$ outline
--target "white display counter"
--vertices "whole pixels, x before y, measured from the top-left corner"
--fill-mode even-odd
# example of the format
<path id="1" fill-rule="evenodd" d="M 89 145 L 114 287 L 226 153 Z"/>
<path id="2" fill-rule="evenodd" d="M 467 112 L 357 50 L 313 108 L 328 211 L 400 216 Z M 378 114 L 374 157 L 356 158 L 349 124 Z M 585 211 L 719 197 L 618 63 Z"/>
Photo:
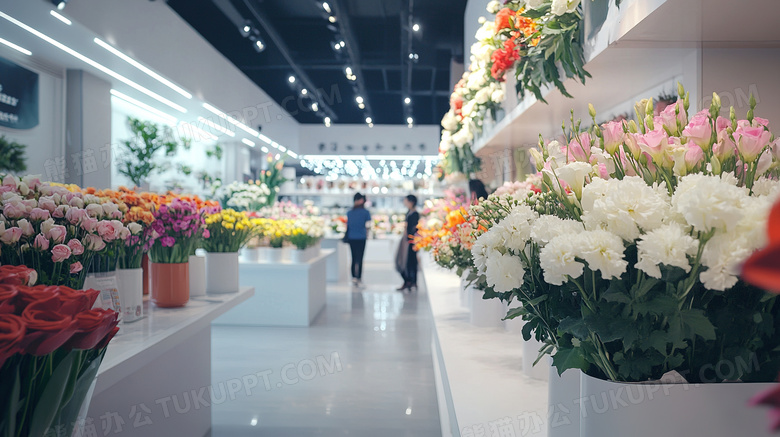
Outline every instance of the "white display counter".
<path id="1" fill-rule="evenodd" d="M 522 338 L 520 334 L 507 332 L 502 328 L 478 328 L 470 323 L 469 311 L 460 305 L 460 280 L 454 273 L 438 267 L 427 253 L 421 253 L 422 275 L 430 302 L 435 324 L 432 344 L 441 423 L 443 436 L 511 435 L 541 437 L 547 437 L 548 407 L 548 386 L 546 382 L 532 379 L 524 375 L 522 368 Z M 506 430 L 510 427 L 515 430 L 511 433 Z"/>
<path id="2" fill-rule="evenodd" d="M 322 249 L 330 249 L 334 250 L 334 254 L 326 259 L 327 282 L 345 282 L 349 276 L 349 271 L 351 263 L 349 245 L 343 242 L 341 237 L 329 237 L 322 240 L 321 245 Z"/>
<path id="3" fill-rule="evenodd" d="M 255 289 L 243 286 L 238 293 L 192 299 L 185 307 L 172 309 L 162 309 L 144 301 L 146 317 L 137 322 L 121 325 L 119 333 L 110 344 L 100 369 L 84 427 L 85 436 L 95 429 L 98 435 L 141 436 L 148 437 L 180 435 L 199 437 L 207 435 L 211 427 L 211 321 L 253 296 Z"/>
<path id="4" fill-rule="evenodd" d="M 320 312 L 324 309 L 326 302 L 326 260 L 334 254 L 334 249 L 321 250 L 319 255 L 304 263 L 295 263 L 288 261 L 279 263 L 257 262 L 239 262 L 240 284 L 253 286 L 256 290 L 255 295 L 244 304 L 230 311 L 213 322 L 218 325 L 241 326 L 291 326 L 304 327 L 309 326 Z"/>
<path id="5" fill-rule="evenodd" d="M 385 235 L 379 238 L 367 240 L 366 248 L 364 258 L 364 262 L 390 262 L 394 267 L 395 263 L 395 258 L 400 239 L 400 235 Z"/>

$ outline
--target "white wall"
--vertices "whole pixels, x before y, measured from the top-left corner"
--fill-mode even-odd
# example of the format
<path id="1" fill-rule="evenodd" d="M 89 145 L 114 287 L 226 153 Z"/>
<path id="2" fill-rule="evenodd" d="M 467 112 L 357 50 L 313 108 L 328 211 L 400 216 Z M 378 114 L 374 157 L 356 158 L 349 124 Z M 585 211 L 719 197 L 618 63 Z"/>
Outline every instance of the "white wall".
<path id="1" fill-rule="evenodd" d="M 467 67 L 470 63 L 470 48 L 476 41 L 475 35 L 480 26 L 478 22 L 479 17 L 493 18 L 486 9 L 489 0 L 468 0 L 464 16 L 464 62 Z"/>
<path id="2" fill-rule="evenodd" d="M 278 142 L 294 149 L 298 142 L 298 123 L 253 82 L 212 46 L 162 1 L 152 2 L 144 0 L 78 0 L 67 4 L 67 15 L 99 35 L 119 49 L 191 92 L 195 96 L 208 102 L 227 112 L 238 111 L 242 120 L 246 114 L 246 124 L 255 129 L 259 123 L 263 125 L 263 133 Z"/>
<path id="3" fill-rule="evenodd" d="M 39 74 L 39 125 L 29 130 L 19 130 L 0 127 L 0 134 L 27 146 L 26 154 L 28 167 L 27 174 L 39 174 L 62 182 L 62 176 L 51 164 L 55 158 L 63 159 L 65 155 L 64 146 L 64 70 L 58 72 L 42 68 L 4 45 L 0 45 L 0 56 Z"/>
<path id="4" fill-rule="evenodd" d="M 381 155 L 438 155 L 440 127 L 427 125 L 410 128 L 403 125 L 375 125 L 372 129 L 365 124 L 353 125 L 341 125 L 335 124 L 328 128 L 323 125 L 302 125 L 300 129 L 300 154 L 331 154 L 364 155 L 368 154 Z M 325 151 L 319 151 L 320 143 L 325 145 Z M 364 151 L 363 146 L 368 146 L 368 150 Z M 425 145 L 424 149 L 419 148 L 421 144 Z M 381 145 L 381 149 L 377 149 L 377 145 Z M 348 146 L 352 146 L 352 150 L 348 150 Z"/>

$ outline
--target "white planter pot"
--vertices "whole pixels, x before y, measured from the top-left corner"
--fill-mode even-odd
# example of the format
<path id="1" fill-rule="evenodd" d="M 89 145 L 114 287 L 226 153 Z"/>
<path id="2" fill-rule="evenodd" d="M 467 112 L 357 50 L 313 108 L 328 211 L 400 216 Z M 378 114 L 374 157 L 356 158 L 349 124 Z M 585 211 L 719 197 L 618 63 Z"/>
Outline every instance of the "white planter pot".
<path id="1" fill-rule="evenodd" d="M 523 341 L 523 354 L 522 358 L 523 372 L 528 377 L 539 380 L 546 381 L 549 379 L 550 372 L 549 368 L 551 367 L 548 360 L 546 358 L 542 358 L 534 367 L 533 363 L 538 357 L 539 352 L 543 345 L 542 343 L 532 338 L 528 341 Z"/>
<path id="2" fill-rule="evenodd" d="M 678 436 L 742 436 L 759 437 L 776 435 L 769 432 L 769 421 L 765 408 L 748 406 L 748 400 L 758 393 L 773 387 L 776 383 L 662 384 L 627 384 L 600 380 L 583 374 L 581 378 L 580 421 L 581 437 L 625 436 L 638 437 Z"/>
<path id="3" fill-rule="evenodd" d="M 206 258 L 206 289 L 209 294 L 222 294 L 239 292 L 239 264 L 237 251 L 230 253 L 207 253 Z"/>
<path id="4" fill-rule="evenodd" d="M 548 437 L 580 437 L 580 430 L 580 385 L 581 371 L 573 369 L 567 370 L 559 377 L 557 368 L 552 365 L 550 357 L 544 357 L 537 366 L 541 366 L 545 363 L 544 367 L 549 371 L 548 400 Z"/>
<path id="5" fill-rule="evenodd" d="M 267 261 L 270 263 L 282 263 L 289 259 L 287 251 L 285 248 L 269 248 L 267 253 L 268 257 Z"/>
<path id="6" fill-rule="evenodd" d="M 189 257 L 189 275 L 190 297 L 198 297 L 206 295 L 206 257 L 204 256 L 193 255 Z"/>
<path id="7" fill-rule="evenodd" d="M 239 253 L 239 257 L 241 261 L 255 263 L 260 262 L 261 258 L 260 248 L 242 248 Z"/>
<path id="8" fill-rule="evenodd" d="M 294 263 L 306 263 L 319 255 L 320 249 L 319 247 L 310 247 L 303 250 L 300 250 L 296 248 L 292 248 L 290 251 L 290 261 Z"/>
<path id="9" fill-rule="evenodd" d="M 136 321 L 143 317 L 143 269 L 140 268 L 136 269 L 117 269 L 116 276 L 120 303 L 122 311 L 122 321 L 126 323 Z"/>
<path id="10" fill-rule="evenodd" d="M 468 287 L 472 299 L 471 314 L 470 320 L 472 325 L 479 327 L 503 327 L 504 323 L 502 319 L 506 316 L 505 305 L 498 299 L 490 299 L 486 300 L 482 298 L 483 292 L 473 287 Z"/>
<path id="11" fill-rule="evenodd" d="M 271 254 L 272 248 L 268 247 L 260 247 L 256 249 L 257 253 L 257 262 L 261 263 L 265 263 L 270 262 Z"/>

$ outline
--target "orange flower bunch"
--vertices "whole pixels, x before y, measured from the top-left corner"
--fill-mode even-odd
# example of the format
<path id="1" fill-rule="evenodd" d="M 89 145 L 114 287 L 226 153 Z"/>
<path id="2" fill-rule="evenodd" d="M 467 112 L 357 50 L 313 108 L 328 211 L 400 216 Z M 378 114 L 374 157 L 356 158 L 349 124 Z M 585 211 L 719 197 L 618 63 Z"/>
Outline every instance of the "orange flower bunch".
<path id="1" fill-rule="evenodd" d="M 516 11 L 510 8 L 504 8 L 496 14 L 495 27 L 496 34 L 508 29 L 511 31 L 510 34 L 512 40 L 519 40 L 526 43 L 530 46 L 537 46 L 541 38 L 538 36 L 529 41 L 528 38 L 537 33 L 538 29 L 538 25 L 533 19 L 523 15 L 525 9 L 522 8 Z"/>

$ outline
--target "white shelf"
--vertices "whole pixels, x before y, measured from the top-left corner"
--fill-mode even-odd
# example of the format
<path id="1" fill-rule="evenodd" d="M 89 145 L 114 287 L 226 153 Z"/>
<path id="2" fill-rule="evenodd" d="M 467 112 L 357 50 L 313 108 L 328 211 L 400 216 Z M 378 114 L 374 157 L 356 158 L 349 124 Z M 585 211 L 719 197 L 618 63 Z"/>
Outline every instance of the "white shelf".
<path id="1" fill-rule="evenodd" d="M 757 47 L 761 48 L 780 47 L 780 29 L 775 22 L 780 13 L 780 1 L 744 0 L 736 3 L 720 0 L 626 0 L 619 9 L 611 3 L 606 22 L 585 43 L 586 70 L 592 75 L 584 85 L 573 79 L 563 82 L 574 99 L 565 97 L 556 89 L 548 89 L 542 94 L 549 105 L 528 96 L 518 102 L 511 93 L 504 106 L 506 116 L 490 127 L 475 141 L 474 150 L 484 156 L 492 149 L 536 145 L 540 133 L 547 139 L 559 135 L 562 121 L 568 121 L 574 108 L 575 118 L 590 119 L 587 113 L 588 103 L 593 103 L 601 117 L 610 117 L 632 111 L 632 102 L 641 97 L 656 97 L 660 91 L 676 92 L 676 82 L 681 81 L 691 93 L 691 109 L 696 110 L 701 94 L 708 95 L 714 90 L 702 90 L 702 49 L 721 47 L 730 48 Z M 586 20 L 594 4 L 587 0 L 584 4 Z M 586 32 L 591 31 L 586 23 Z"/>
<path id="2" fill-rule="evenodd" d="M 455 274 L 437 267 L 428 254 L 421 254 L 422 270 L 435 324 L 433 347 L 443 435 L 491 435 L 490 424 L 508 417 L 514 425 L 516 434 L 528 437 L 547 437 L 548 382 L 531 379 L 522 373 L 522 350 L 523 340 L 520 334 L 507 332 L 503 329 L 474 327 L 470 324 L 468 311 L 459 305 L 460 280 Z M 523 433 L 519 423 L 519 417 L 536 421 L 527 433 Z M 484 434 L 479 434 L 480 427 L 484 430 Z"/>
<path id="3" fill-rule="evenodd" d="M 208 327 L 213 320 L 254 295 L 254 287 L 242 287 L 238 293 L 215 295 L 191 299 L 184 307 L 167 309 L 159 308 L 150 303 L 146 298 L 144 303 L 146 317 L 136 322 L 120 325 L 120 331 L 110 343 L 98 374 L 98 379 L 95 391 L 96 395 L 139 370 L 205 327 Z"/>

